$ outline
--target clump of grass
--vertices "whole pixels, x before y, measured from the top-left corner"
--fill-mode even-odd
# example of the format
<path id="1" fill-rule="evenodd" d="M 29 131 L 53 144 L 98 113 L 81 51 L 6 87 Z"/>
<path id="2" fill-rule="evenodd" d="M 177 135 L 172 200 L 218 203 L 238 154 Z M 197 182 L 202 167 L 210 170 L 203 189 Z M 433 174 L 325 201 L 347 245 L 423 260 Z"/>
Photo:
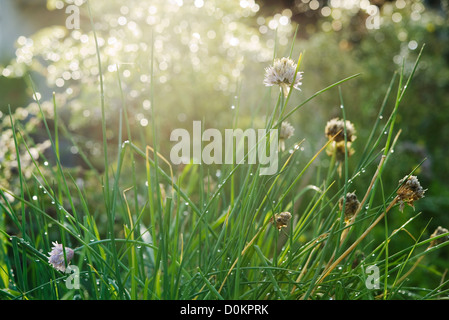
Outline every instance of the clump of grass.
<path id="1" fill-rule="evenodd" d="M 433 290 L 408 287 L 404 284 L 424 255 L 447 244 L 434 241 L 447 235 L 447 231 L 391 254 L 389 244 L 399 232 L 391 232 L 385 225 L 385 239 L 365 239 L 389 213 L 394 215 L 399 202 L 411 204 L 420 198 L 403 192 L 402 184 L 396 187 L 383 186 L 382 179 L 393 156 L 392 152 L 400 133 L 394 130 L 400 103 L 417 65 L 403 86 L 403 69 L 399 75 L 398 90 L 393 111 L 382 129 L 376 121 L 361 153 L 360 160 L 353 173 L 348 170 L 352 148 L 354 124 L 346 119 L 344 101 L 341 101 L 341 125 L 338 130 L 326 130 L 328 141 L 317 149 L 312 157 L 304 161 L 301 151 L 301 141 L 293 141 L 292 131 L 285 121 L 314 98 L 337 87 L 341 95 L 345 84 L 359 75 L 349 76 L 318 91 L 293 108 L 289 103 L 291 94 L 299 94 L 299 80 L 307 81 L 300 71 L 302 54 L 295 65 L 291 59 L 275 60 L 283 68 L 290 66 L 288 82 L 273 83 L 280 86 L 278 98 L 267 119 L 266 128 L 289 129 L 283 139 L 293 143 L 291 151 L 284 145 L 279 151 L 280 171 L 274 176 L 260 176 L 260 165 L 233 164 L 214 168 L 190 164 L 175 168 L 158 150 L 163 142 L 158 140 L 157 103 L 152 102 L 152 142 L 132 137 L 127 115 L 125 98 L 119 120 L 116 149 L 111 151 L 106 136 L 108 127 L 104 115 L 106 111 L 102 81 L 101 60 L 98 54 L 100 76 L 100 100 L 103 116 L 101 125 L 103 134 L 104 172 L 98 172 L 90 165 L 88 156 L 83 157 L 93 172 L 102 203 L 91 207 L 89 196 L 70 172 L 61 165 L 58 139 L 61 131 L 70 136 L 63 124 L 56 122 L 51 132 L 39 103 L 43 123 L 53 150 L 55 163 L 48 174 L 40 170 L 40 164 L 34 160 L 33 178 L 25 180 L 20 170 L 21 156 L 17 151 L 20 187 L 18 194 L 0 186 L 1 231 L 0 296 L 4 299 L 304 299 L 393 299 L 404 292 L 417 298 L 433 298 L 448 292 L 447 280 Z M 376 169 L 371 179 L 363 178 L 367 188 L 357 206 L 349 205 L 352 181 L 361 177 L 362 171 L 371 168 Z M 63 248 L 72 248 L 68 258 L 62 249 L 64 265 L 58 271 L 50 265 L 46 254 L 55 240 L 61 243 Z M 21 124 L 10 114 L 11 125 L 16 149 L 31 142 L 22 132 Z M 62 271 L 69 262 L 79 269 L 79 288 L 66 285 L 74 277 Z M 366 285 L 368 265 L 379 269 L 378 287 L 371 288 Z M 317 159 L 328 156 L 331 160 L 326 172 L 313 166 Z M 385 104 L 396 82 L 395 74 L 379 112 L 384 112 Z M 403 230 L 416 218 L 416 214 L 396 230 Z M 298 210 L 298 205 L 304 198 L 308 201 L 303 211 Z M 414 253 L 431 241 L 431 245 L 423 253 Z M 5 232 L 4 223 L 11 224 L 13 232 Z M 117 87 L 121 91 L 121 80 L 118 76 Z M 58 107 L 53 99 L 56 120 Z M 316 183 L 311 183 L 307 175 L 314 177 Z M 123 141 L 123 129 L 129 140 Z M 376 203 L 379 192 L 383 201 Z M 342 145 L 337 154 L 336 142 Z M 407 268 L 414 259 L 416 264 Z"/>

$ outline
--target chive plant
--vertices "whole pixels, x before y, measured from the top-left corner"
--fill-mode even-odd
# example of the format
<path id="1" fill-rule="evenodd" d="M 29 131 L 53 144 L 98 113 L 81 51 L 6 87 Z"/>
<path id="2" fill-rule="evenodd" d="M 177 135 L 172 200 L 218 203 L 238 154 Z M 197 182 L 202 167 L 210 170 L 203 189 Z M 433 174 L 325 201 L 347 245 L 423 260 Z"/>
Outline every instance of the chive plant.
<path id="1" fill-rule="evenodd" d="M 347 142 L 347 128 L 345 124 L 307 159 L 302 150 L 304 140 L 292 141 L 295 137 L 288 135 L 290 149 L 279 150 L 279 171 L 273 175 L 260 175 L 260 164 L 223 164 L 213 167 L 190 163 L 175 167 L 159 149 L 164 142 L 158 139 L 158 102 L 153 99 L 154 89 L 151 85 L 151 135 L 135 136 L 129 121 L 126 101 L 118 66 L 116 90 L 120 90 L 122 107 L 117 128 L 110 128 L 104 115 L 108 111 L 104 93 L 101 59 L 94 29 L 99 71 L 103 142 L 104 170 L 98 170 L 79 147 L 80 154 L 93 178 L 101 205 L 91 206 L 86 191 L 68 168 L 61 163 L 61 135 L 76 145 L 75 137 L 58 118 L 57 99 L 53 99 L 53 127 L 49 126 L 39 101 L 40 116 L 52 148 L 50 174 L 41 170 L 41 164 L 34 160 L 32 179 L 25 179 L 21 172 L 22 156 L 18 150 L 24 147 L 32 160 L 33 140 L 10 112 L 20 185 L 19 194 L 0 186 L 0 285 L 1 299 L 90 299 L 94 300 L 131 299 L 165 300 L 170 299 L 251 299 L 255 300 L 342 299 L 434 299 L 448 294 L 449 287 L 444 279 L 437 288 L 419 288 L 407 284 L 418 264 L 430 253 L 446 245 L 447 230 L 438 233 L 427 239 L 421 234 L 412 236 L 414 243 L 394 252 L 388 246 L 419 214 L 406 207 L 404 211 L 410 218 L 401 226 L 390 226 L 389 215 L 398 214 L 397 195 L 403 176 L 397 178 L 398 186 L 383 185 L 382 176 L 388 174 L 388 162 L 394 159 L 392 151 L 400 136 L 396 121 L 401 101 L 414 74 L 420 57 L 406 80 L 403 69 L 394 74 L 378 113 L 386 115 L 386 105 L 395 89 L 394 107 L 384 126 L 377 118 L 368 138 L 358 145 L 360 156 L 357 164 L 347 165 L 353 160 Z M 281 87 L 276 103 L 267 107 L 266 129 L 277 129 L 295 113 L 300 112 L 314 98 L 338 88 L 343 124 L 356 116 L 346 113 L 343 95 L 346 83 L 360 75 L 354 74 L 329 85 L 292 106 L 289 98 L 307 77 L 299 72 L 303 55 L 295 63 L 287 57 L 273 62 L 269 92 Z M 358 205 L 351 219 L 345 219 L 345 195 L 351 192 L 354 179 L 363 180 L 364 190 L 357 190 Z M 59 262 L 66 266 L 74 266 L 70 272 L 55 269 L 48 259 L 54 242 L 61 243 Z M 293 68 L 288 82 L 276 78 L 276 63 Z M 342 156 L 327 152 L 339 133 L 344 137 Z M 116 130 L 117 141 L 111 144 L 107 137 L 107 129 Z M 322 157 L 330 157 L 330 166 L 321 169 L 317 162 Z M 381 221 L 385 223 L 382 237 L 371 235 L 374 228 L 382 229 Z M 229 127 L 238 127 L 237 115 Z M 36 93 L 31 76 L 28 85 Z M 378 278 L 367 272 L 372 267 Z M 374 172 L 369 179 L 364 171 Z M 10 224 L 13 232 L 7 231 L 6 224 Z M 153 61 L 150 67 L 153 79 Z M 39 157 L 47 161 L 46 154 Z"/>

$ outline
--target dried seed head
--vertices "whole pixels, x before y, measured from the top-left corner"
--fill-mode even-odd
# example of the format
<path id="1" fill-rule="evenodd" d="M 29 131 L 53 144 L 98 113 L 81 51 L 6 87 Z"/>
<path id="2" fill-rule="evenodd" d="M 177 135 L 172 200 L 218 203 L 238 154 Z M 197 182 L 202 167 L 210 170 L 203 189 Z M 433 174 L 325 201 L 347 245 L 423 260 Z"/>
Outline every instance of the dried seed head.
<path id="1" fill-rule="evenodd" d="M 400 206 L 399 208 L 402 213 L 403 210 L 406 203 L 414 209 L 414 201 L 418 200 L 424 197 L 425 191 L 421 186 L 416 176 L 406 176 L 399 181 L 400 186 L 397 192 L 397 195 L 399 200 Z"/>
<path id="2" fill-rule="evenodd" d="M 334 141 L 338 142 L 337 143 L 345 140 L 344 134 L 345 130 L 345 125 L 346 127 L 347 142 L 353 142 L 356 138 L 355 134 L 356 132 L 354 125 L 347 119 L 345 123 L 344 119 L 334 118 L 327 122 L 325 129 L 325 134 L 328 139 L 332 139 L 335 135 Z"/>
<path id="3" fill-rule="evenodd" d="M 51 252 L 49 252 L 49 257 L 48 262 L 56 269 L 60 271 L 65 272 L 67 265 L 65 264 L 65 260 L 66 258 L 67 264 L 69 264 L 74 255 L 74 251 L 70 248 L 69 247 L 65 247 L 65 258 L 64 257 L 63 246 L 57 242 L 53 242 L 53 247 Z"/>
<path id="4" fill-rule="evenodd" d="M 440 226 L 438 226 L 438 227 L 430 237 L 430 238 L 434 238 L 435 237 L 449 232 L 449 230 Z M 446 235 L 446 236 L 441 237 L 432 241 L 431 240 L 430 246 L 432 247 L 447 241 L 449 241 L 449 236 Z"/>
<path id="5" fill-rule="evenodd" d="M 345 220 L 345 222 L 347 222 L 352 218 L 359 208 L 360 204 L 355 193 L 347 193 L 346 196 L 346 201 L 344 197 L 339 198 L 339 207 L 341 211 L 343 208 L 343 202 L 345 206 L 344 212 Z"/>
<path id="6" fill-rule="evenodd" d="M 346 144 L 346 148 L 345 149 L 345 141 L 344 140 L 338 142 L 334 141 L 327 146 L 326 152 L 329 156 L 333 156 L 335 153 L 336 159 L 336 160 L 340 162 L 344 161 L 346 152 L 347 147 L 347 151 L 348 157 L 351 157 L 355 152 L 355 150 L 351 147 L 352 143 L 348 141 Z"/>
<path id="7" fill-rule="evenodd" d="M 274 221 L 278 230 L 280 230 L 285 227 L 286 227 L 288 222 L 291 218 L 291 214 L 288 212 L 283 212 L 276 214 L 274 218 Z"/>

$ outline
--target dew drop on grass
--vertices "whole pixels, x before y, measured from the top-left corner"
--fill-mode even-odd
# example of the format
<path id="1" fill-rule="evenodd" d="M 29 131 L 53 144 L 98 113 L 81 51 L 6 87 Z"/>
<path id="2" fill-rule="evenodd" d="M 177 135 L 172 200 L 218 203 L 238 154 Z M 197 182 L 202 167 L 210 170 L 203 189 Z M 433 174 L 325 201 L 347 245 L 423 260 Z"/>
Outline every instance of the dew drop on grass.
<path id="1" fill-rule="evenodd" d="M 37 199 L 39 198 L 35 195 L 31 198 L 35 201 L 39 200 Z"/>
<path id="2" fill-rule="evenodd" d="M 382 114 L 381 116 L 380 114 L 379 119 L 381 119 L 382 121 L 383 117 Z"/>

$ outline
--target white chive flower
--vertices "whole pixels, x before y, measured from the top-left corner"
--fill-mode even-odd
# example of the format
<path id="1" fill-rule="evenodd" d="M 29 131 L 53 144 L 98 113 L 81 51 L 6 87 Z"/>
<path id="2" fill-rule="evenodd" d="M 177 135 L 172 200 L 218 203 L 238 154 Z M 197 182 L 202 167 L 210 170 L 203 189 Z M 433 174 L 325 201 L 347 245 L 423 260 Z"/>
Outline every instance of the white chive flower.
<path id="1" fill-rule="evenodd" d="M 53 246 L 52 251 L 48 254 L 50 255 L 48 261 L 54 268 L 60 271 L 65 272 L 67 265 L 65 264 L 65 260 L 66 258 L 67 264 L 69 264 L 74 255 L 74 250 L 68 247 L 65 247 L 65 258 L 64 257 L 63 246 L 57 242 L 52 242 Z"/>
<path id="2" fill-rule="evenodd" d="M 279 129 L 279 134 L 280 150 L 283 151 L 285 150 L 285 141 L 293 135 L 295 129 L 294 128 L 289 122 L 285 121 L 284 120 L 281 124 L 280 131 Z"/>
<path id="3" fill-rule="evenodd" d="M 297 65 L 294 61 L 289 58 L 284 57 L 280 59 L 275 59 L 273 65 L 266 68 L 265 73 L 264 84 L 267 86 L 279 85 L 284 93 L 284 97 L 288 95 L 290 88 L 293 82 L 293 88 L 300 90 L 302 76 L 303 72 L 296 72 Z"/>

